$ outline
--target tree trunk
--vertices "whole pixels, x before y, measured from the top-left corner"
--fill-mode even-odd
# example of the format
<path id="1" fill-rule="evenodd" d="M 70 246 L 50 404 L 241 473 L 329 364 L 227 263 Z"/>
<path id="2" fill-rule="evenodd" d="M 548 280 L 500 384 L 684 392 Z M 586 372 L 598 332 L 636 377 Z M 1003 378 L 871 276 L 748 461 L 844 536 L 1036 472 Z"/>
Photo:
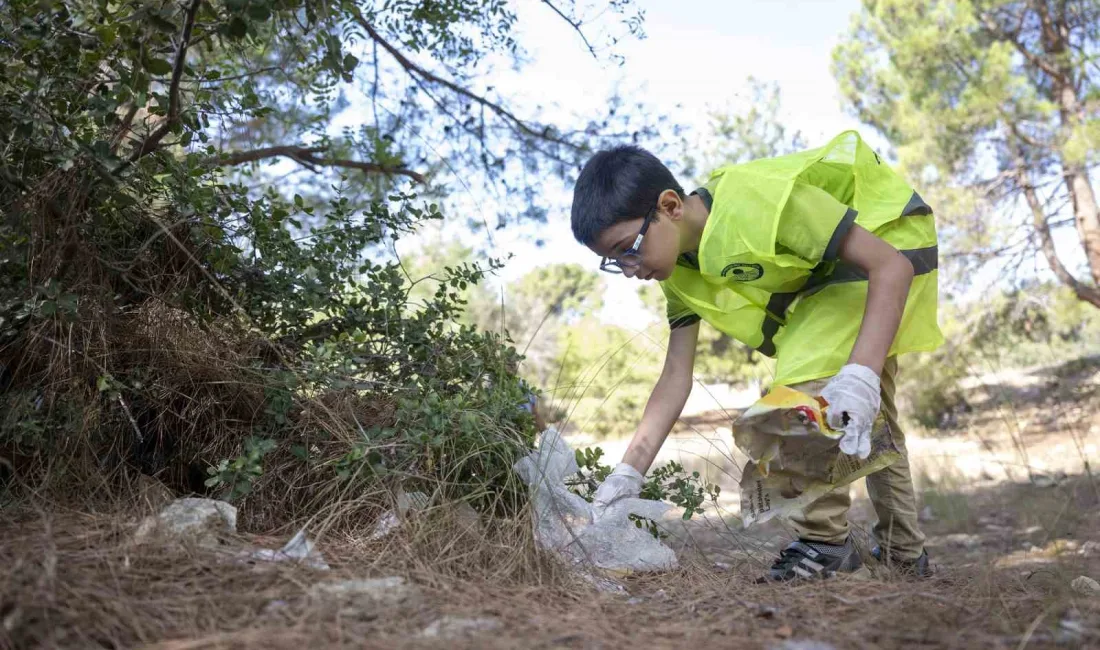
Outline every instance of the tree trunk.
<path id="1" fill-rule="evenodd" d="M 1100 211 L 1094 191 L 1083 165 L 1075 164 L 1066 166 L 1066 176 L 1065 180 L 1071 196 L 1078 233 L 1086 254 L 1093 282 L 1100 285 Z"/>
<path id="2" fill-rule="evenodd" d="M 1015 149 L 1015 173 L 1017 182 L 1024 195 L 1032 214 L 1034 228 L 1038 237 L 1041 250 L 1046 258 L 1051 269 L 1059 281 L 1072 289 L 1078 298 L 1100 309 L 1100 289 L 1080 282 L 1065 266 L 1060 259 L 1055 248 L 1048 220 L 1035 188 L 1031 181 L 1024 157 L 1016 144 Z"/>
<path id="3" fill-rule="evenodd" d="M 1040 1 L 1035 5 L 1040 17 L 1043 52 L 1050 58 L 1052 99 L 1058 106 L 1063 138 L 1068 136 L 1084 117 L 1068 46 L 1070 33 L 1064 9 L 1056 13 L 1052 12 L 1046 2 Z M 1100 208 L 1084 162 L 1068 161 L 1060 150 L 1059 154 L 1062 164 L 1065 184 L 1070 195 L 1078 234 L 1086 255 L 1093 283 L 1100 286 Z"/>

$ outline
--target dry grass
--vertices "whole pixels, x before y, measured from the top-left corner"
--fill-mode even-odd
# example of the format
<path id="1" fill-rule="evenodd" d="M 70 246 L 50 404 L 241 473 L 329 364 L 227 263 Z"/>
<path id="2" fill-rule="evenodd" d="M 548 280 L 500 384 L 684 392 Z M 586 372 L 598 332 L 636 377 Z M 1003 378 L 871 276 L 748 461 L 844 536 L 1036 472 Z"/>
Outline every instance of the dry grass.
<path id="1" fill-rule="evenodd" d="M 1043 548 L 1014 556 L 1002 530 L 990 531 L 976 553 L 934 542 L 946 523 L 930 525 L 940 576 L 926 581 L 911 581 L 877 566 L 868 574 L 797 586 L 759 586 L 751 583 L 761 567 L 752 559 L 733 560 L 720 570 L 694 553 L 684 553 L 684 568 L 673 573 L 625 578 L 630 597 L 601 593 L 536 552 L 525 520 L 496 520 L 472 527 L 450 517 L 451 509 L 437 508 L 384 541 L 369 541 L 364 530 L 334 530 L 318 541 L 333 570 L 326 573 L 286 564 L 244 564 L 227 559 L 235 548 L 276 547 L 287 537 L 244 535 L 226 540 L 221 551 L 160 543 L 136 546 L 129 541 L 138 519 L 134 504 L 118 503 L 95 514 L 46 506 L 7 511 L 0 546 L 0 617 L 3 621 L 3 647 L 73 647 L 240 648 L 362 647 L 593 648 L 774 647 L 786 639 L 829 641 L 836 647 L 931 647 L 944 648 L 1093 647 L 1100 642 L 1100 598 L 1079 597 L 1068 588 L 1074 576 L 1100 571 L 1100 555 L 1078 554 L 1080 542 L 1100 533 L 1100 519 L 1083 478 L 1054 490 L 1007 489 L 975 495 L 976 507 L 1008 509 L 1013 502 L 1030 504 L 1002 524 L 1021 525 L 1065 496 L 1082 513 L 1071 521 L 1060 518 Z M 420 598 L 393 604 L 336 603 L 309 595 L 315 582 L 397 575 L 416 585 Z M 420 632 L 442 616 L 493 618 L 500 629 L 448 640 L 424 638 Z"/>
<path id="2" fill-rule="evenodd" d="M 65 330 L 52 320 L 29 334 L 20 352 L 16 385 L 34 385 L 42 398 L 36 413 L 8 413 L 8 419 L 47 415 L 56 427 L 49 445 L 36 445 L 51 452 L 26 454 L 16 447 L 0 449 L 0 456 L 10 458 L 18 483 L 62 500 L 68 492 L 78 498 L 90 490 L 117 489 L 127 466 L 158 478 L 175 493 L 203 492 L 207 466 L 240 453 L 242 441 L 262 430 L 271 380 L 257 371 L 256 364 L 266 358 L 273 364 L 280 353 L 270 343 L 230 326 L 199 326 L 181 312 L 153 301 L 132 312 L 109 318 L 93 318 Z M 288 456 L 292 444 L 315 449 L 324 460 L 347 451 L 347 438 L 362 427 L 386 422 L 394 408 L 389 401 L 347 391 L 306 398 L 296 395 L 287 426 L 279 434 L 281 447 L 265 460 L 265 476 L 253 487 L 257 496 L 242 512 L 253 527 L 268 528 L 319 513 L 334 500 L 336 487 L 320 461 L 310 467 Z M 124 397 L 96 385 L 106 375 L 141 377 L 141 385 L 128 387 Z M 64 469 L 55 463 L 63 458 Z"/>

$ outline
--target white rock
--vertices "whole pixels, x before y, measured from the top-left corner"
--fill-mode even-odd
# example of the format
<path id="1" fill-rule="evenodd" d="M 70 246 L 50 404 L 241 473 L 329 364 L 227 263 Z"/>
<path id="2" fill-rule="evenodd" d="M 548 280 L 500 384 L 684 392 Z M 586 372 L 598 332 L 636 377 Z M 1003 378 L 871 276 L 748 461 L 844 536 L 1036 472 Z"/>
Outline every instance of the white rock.
<path id="1" fill-rule="evenodd" d="M 472 636 L 482 632 L 494 631 L 501 627 L 500 621 L 494 618 L 465 618 L 445 616 L 432 623 L 422 631 L 421 635 L 430 638 L 451 638 L 463 636 Z"/>
<path id="2" fill-rule="evenodd" d="M 180 498 L 170 504 L 155 517 L 149 517 L 143 520 L 135 534 L 135 541 L 142 542 L 156 534 L 160 534 L 178 538 L 189 538 L 201 544 L 217 544 L 220 536 L 236 534 L 236 507 L 222 501 L 200 498 Z"/>
<path id="3" fill-rule="evenodd" d="M 620 595 L 629 595 L 624 585 L 612 578 L 583 569 L 579 569 L 575 572 L 577 576 L 594 587 L 597 591 Z"/>
<path id="4" fill-rule="evenodd" d="M 1087 630 L 1079 621 L 1067 618 L 1060 621 L 1058 628 L 1055 634 L 1055 640 L 1059 643 L 1068 643 L 1080 641 L 1084 636 Z"/>
<path id="5" fill-rule="evenodd" d="M 290 611 L 291 606 L 289 602 L 281 599 L 277 599 L 268 603 L 261 612 L 266 615 L 275 615 Z"/>
<path id="6" fill-rule="evenodd" d="M 1071 582 L 1071 587 L 1073 591 L 1079 595 L 1086 596 L 1100 596 L 1100 583 L 1090 577 L 1084 576 L 1080 576 Z"/>
<path id="7" fill-rule="evenodd" d="M 1060 482 L 1059 477 L 1043 473 L 1036 473 L 1031 476 L 1030 479 L 1033 485 L 1040 488 L 1049 488 L 1057 486 Z"/>
<path id="8" fill-rule="evenodd" d="M 344 612 L 351 610 L 360 610 L 365 612 L 385 607 L 411 604 L 420 600 L 420 592 L 418 588 L 401 577 L 388 577 L 377 579 L 355 579 L 332 582 L 315 583 L 310 590 L 310 596 L 315 600 L 339 604 Z"/>
<path id="9" fill-rule="evenodd" d="M 944 536 L 943 540 L 946 544 L 968 548 L 975 548 L 981 545 L 981 539 L 978 535 L 974 535 L 961 533 L 955 533 Z"/>
<path id="10" fill-rule="evenodd" d="M 834 646 L 828 643 L 814 640 L 798 640 L 788 639 L 779 644 L 771 646 L 772 650 L 835 650 Z"/>

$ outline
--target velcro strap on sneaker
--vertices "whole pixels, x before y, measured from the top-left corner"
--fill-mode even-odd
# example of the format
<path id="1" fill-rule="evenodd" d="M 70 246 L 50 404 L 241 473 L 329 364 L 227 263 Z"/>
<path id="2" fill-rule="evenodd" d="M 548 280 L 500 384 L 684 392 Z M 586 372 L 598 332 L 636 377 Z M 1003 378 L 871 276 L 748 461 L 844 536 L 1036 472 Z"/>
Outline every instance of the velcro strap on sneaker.
<path id="1" fill-rule="evenodd" d="M 812 560 L 816 560 L 820 557 L 821 553 L 801 541 L 795 541 L 787 547 L 790 550 L 794 550 L 811 559 Z"/>

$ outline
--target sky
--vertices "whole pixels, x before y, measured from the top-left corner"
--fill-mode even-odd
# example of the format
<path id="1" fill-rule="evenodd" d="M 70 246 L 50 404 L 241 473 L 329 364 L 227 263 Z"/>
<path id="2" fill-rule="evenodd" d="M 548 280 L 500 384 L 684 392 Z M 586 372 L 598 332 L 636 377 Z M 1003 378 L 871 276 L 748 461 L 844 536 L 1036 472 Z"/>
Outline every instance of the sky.
<path id="1" fill-rule="evenodd" d="M 519 2 L 517 38 L 532 60 L 518 72 L 504 71 L 491 80 L 502 96 L 516 98 L 518 105 L 556 103 L 561 114 L 590 112 L 616 88 L 630 99 L 637 97 L 685 126 L 703 132 L 711 112 L 748 97 L 748 76 L 780 86 L 782 104 L 780 120 L 790 131 L 799 130 L 809 147 L 822 145 L 842 130 L 855 129 L 878 151 L 888 151 L 888 143 L 844 110 L 830 67 L 832 50 L 848 29 L 852 15 L 860 9 L 858 0 L 637 0 L 645 12 L 644 40 L 628 38 L 614 48 L 626 61 L 620 66 L 606 59 L 594 60 L 575 31 L 540 1 Z M 575 262 L 595 268 L 599 260 L 572 238 L 568 221 L 570 191 L 555 180 L 550 180 L 542 198 L 549 211 L 548 223 L 516 226 L 487 233 L 470 233 L 459 223 L 450 225 L 446 236 L 484 243 L 489 236 L 492 250 L 514 254 L 497 281 L 505 284 L 542 265 Z M 644 327 L 654 319 L 637 298 L 638 281 L 608 275 L 603 316 L 622 325 Z M 450 197 L 460 211 L 484 209 L 487 222 L 494 222 L 474 187 Z M 1068 263 L 1080 262 L 1074 231 L 1067 229 L 1055 239 Z M 971 283 L 980 292 L 995 284 L 997 271 L 991 268 Z M 1042 276 L 1050 276 L 1042 259 L 1025 262 Z M 412 238 L 402 243 L 411 250 L 421 244 Z"/>

